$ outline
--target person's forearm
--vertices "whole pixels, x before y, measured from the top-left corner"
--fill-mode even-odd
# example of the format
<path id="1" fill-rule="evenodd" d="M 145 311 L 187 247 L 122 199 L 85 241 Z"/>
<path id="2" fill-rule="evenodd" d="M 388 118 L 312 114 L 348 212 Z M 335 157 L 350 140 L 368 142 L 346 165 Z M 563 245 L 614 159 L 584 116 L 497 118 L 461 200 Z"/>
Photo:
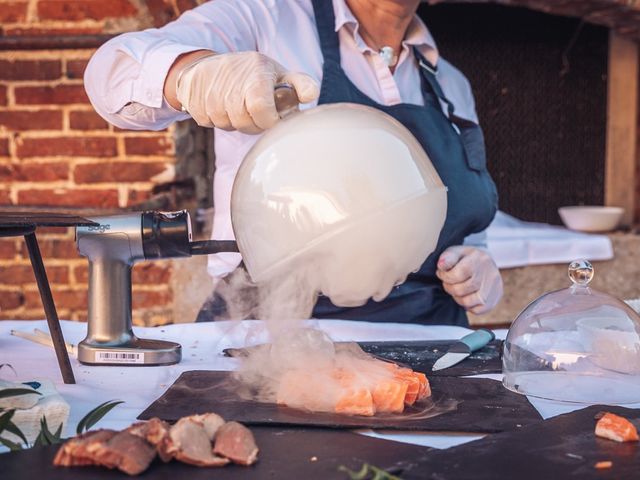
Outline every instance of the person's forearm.
<path id="1" fill-rule="evenodd" d="M 215 53 L 210 50 L 197 50 L 179 56 L 170 68 L 165 79 L 163 90 L 164 96 L 169 105 L 171 105 L 175 110 L 180 110 L 182 106 L 178 100 L 177 97 L 176 87 L 178 78 L 182 70 L 187 67 L 200 58 L 209 56 Z"/>

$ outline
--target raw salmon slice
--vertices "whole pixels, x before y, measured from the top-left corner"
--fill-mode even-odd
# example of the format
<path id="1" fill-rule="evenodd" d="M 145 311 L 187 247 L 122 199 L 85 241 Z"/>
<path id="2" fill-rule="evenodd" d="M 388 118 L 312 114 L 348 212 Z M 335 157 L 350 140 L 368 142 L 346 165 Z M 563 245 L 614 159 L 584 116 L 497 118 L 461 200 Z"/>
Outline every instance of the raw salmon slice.
<path id="1" fill-rule="evenodd" d="M 413 372 L 415 376 L 419 379 L 420 385 L 420 389 L 418 395 L 418 401 L 423 399 L 431 396 L 431 391 L 429 382 L 425 374 L 420 372 Z"/>
<path id="2" fill-rule="evenodd" d="M 387 379 L 379 381 L 374 388 L 373 392 L 373 402 L 376 412 L 387 413 L 399 413 L 403 412 L 408 383 L 402 380 L 403 379 Z"/>
<path id="3" fill-rule="evenodd" d="M 411 369 L 400 368 L 395 373 L 395 377 L 400 380 L 405 382 L 407 385 L 407 389 L 404 400 L 404 403 L 408 405 L 413 405 L 418 398 L 421 386 L 420 380 Z"/>
<path id="4" fill-rule="evenodd" d="M 352 415 L 373 416 L 376 412 L 371 392 L 365 388 L 347 390 L 338 400 L 335 407 L 336 413 Z"/>
<path id="5" fill-rule="evenodd" d="M 595 432 L 596 436 L 609 439 L 618 442 L 625 442 L 638 441 L 639 438 L 637 430 L 631 422 L 625 418 L 611 413 L 607 413 L 596 423 Z"/>

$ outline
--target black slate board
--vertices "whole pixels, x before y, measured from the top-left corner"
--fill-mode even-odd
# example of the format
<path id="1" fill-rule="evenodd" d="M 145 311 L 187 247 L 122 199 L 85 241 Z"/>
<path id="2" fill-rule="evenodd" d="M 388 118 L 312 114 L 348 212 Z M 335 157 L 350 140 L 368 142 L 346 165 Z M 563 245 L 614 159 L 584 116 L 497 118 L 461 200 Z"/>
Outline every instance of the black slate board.
<path id="1" fill-rule="evenodd" d="M 43 226 L 58 227 L 81 226 L 86 226 L 97 225 L 97 223 L 82 217 L 74 215 L 60 213 L 42 212 L 4 212 L 0 211 L 0 228 L 11 227 Z"/>
<path id="2" fill-rule="evenodd" d="M 414 370 L 422 372 L 430 376 L 469 376 L 481 374 L 502 373 L 502 340 L 493 341 L 483 348 L 473 353 L 466 359 L 454 366 L 443 370 L 432 371 L 433 364 L 457 341 L 453 340 L 440 340 L 438 341 L 395 341 L 373 342 L 358 342 L 359 346 L 366 352 L 381 358 L 410 366 Z M 231 348 L 223 351 L 227 356 L 243 356 L 247 350 L 246 348 Z"/>
<path id="3" fill-rule="evenodd" d="M 532 480 L 573 478 L 583 480 L 608 478 L 613 479 L 640 479 L 640 442 L 620 443 L 596 437 L 594 431 L 596 421 L 593 416 L 600 411 L 613 412 L 631 420 L 640 431 L 640 410 L 609 406 L 593 406 L 582 410 L 563 415 L 523 428 L 516 432 L 509 432 L 488 437 L 453 448 L 434 452 L 417 465 L 410 466 L 401 477 L 406 480 L 414 479 L 455 480 L 472 478 L 476 480 Z M 601 461 L 613 461 L 611 469 L 599 470 L 594 468 L 595 463 Z"/>
<path id="4" fill-rule="evenodd" d="M 172 422 L 184 416 L 212 411 L 229 418 L 251 425 L 293 425 L 338 428 L 363 428 L 468 432 L 491 433 L 511 430 L 540 421 L 541 417 L 525 396 L 514 393 L 504 388 L 500 382 L 488 379 L 474 379 L 451 377 L 434 377 L 430 379 L 435 405 L 444 405 L 452 399 L 458 402 L 456 409 L 431 418 L 393 417 L 377 416 L 373 417 L 349 416 L 325 413 L 313 413 L 272 404 L 243 400 L 228 389 L 230 372 L 210 371 L 189 371 L 183 373 L 167 391 L 137 418 L 142 419 L 157 417 Z"/>
<path id="5" fill-rule="evenodd" d="M 307 480 L 348 479 L 347 475 L 338 471 L 338 466 L 344 465 L 353 470 L 358 470 L 363 463 L 371 463 L 392 473 L 401 474 L 403 470 L 417 464 L 431 452 L 430 448 L 371 438 L 343 431 L 320 429 L 289 429 L 266 427 L 252 427 L 260 451 L 259 460 L 252 468 L 233 465 L 222 468 L 197 468 L 177 462 L 164 464 L 156 460 L 145 473 L 136 478 L 162 480 L 176 480 L 186 478 L 190 480 L 229 479 L 250 479 L 254 480 L 271 479 L 303 479 Z M 0 476 L 3 480 L 32 479 L 61 480 L 131 478 L 121 472 L 92 467 L 59 468 L 51 464 L 58 446 L 38 447 L 15 453 L 0 454 Z M 315 456 L 318 460 L 310 461 Z"/>

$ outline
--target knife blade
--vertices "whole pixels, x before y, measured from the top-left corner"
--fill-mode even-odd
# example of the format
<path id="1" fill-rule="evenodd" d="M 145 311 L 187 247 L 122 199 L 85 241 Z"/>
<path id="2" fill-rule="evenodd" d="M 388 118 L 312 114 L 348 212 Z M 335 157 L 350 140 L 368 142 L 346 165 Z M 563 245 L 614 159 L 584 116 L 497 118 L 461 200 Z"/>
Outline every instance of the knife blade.
<path id="1" fill-rule="evenodd" d="M 479 329 L 465 336 L 454 344 L 448 349 L 447 353 L 437 360 L 432 367 L 432 371 L 442 370 L 448 368 L 457 364 L 469 356 L 474 352 L 482 348 L 495 339 L 495 335 L 492 331 L 485 329 Z"/>

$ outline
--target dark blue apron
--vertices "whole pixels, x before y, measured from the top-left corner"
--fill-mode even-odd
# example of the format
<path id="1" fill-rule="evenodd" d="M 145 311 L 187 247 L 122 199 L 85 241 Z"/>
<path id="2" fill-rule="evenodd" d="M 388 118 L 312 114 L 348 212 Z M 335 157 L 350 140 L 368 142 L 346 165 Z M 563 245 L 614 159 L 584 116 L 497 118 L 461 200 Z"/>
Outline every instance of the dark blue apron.
<path id="1" fill-rule="evenodd" d="M 335 21 L 332 3 L 321 0 L 312 0 L 324 63 L 319 104 L 343 102 L 362 104 L 378 109 L 394 117 L 409 129 L 425 150 L 448 190 L 448 209 L 445 223 L 436 248 L 416 273 L 410 275 L 405 283 L 393 289 L 389 296 L 381 302 L 370 301 L 361 307 L 345 308 L 334 306 L 327 297 L 320 296 L 312 314 L 316 318 L 362 319 L 367 321 L 410 322 L 426 324 L 468 325 L 466 313 L 443 289 L 440 281 L 435 275 L 437 259 L 448 246 L 461 245 L 467 235 L 481 231 L 489 225 L 497 210 L 497 194 L 495 186 L 487 170 L 483 135 L 479 125 L 455 116 L 453 104 L 446 99 L 436 77 L 436 69 L 415 49 L 415 53 L 420 65 L 424 105 L 400 104 L 389 106 L 378 104 L 359 90 L 347 77 L 341 66 L 338 34 L 335 30 Z M 448 117 L 443 113 L 439 99 L 447 105 Z"/>
<path id="2" fill-rule="evenodd" d="M 424 105 L 402 104 L 387 106 L 379 104 L 361 92 L 348 78 L 341 67 L 338 35 L 336 31 L 332 3 L 325 0 L 312 0 L 324 63 L 319 104 L 349 102 L 370 106 L 391 115 L 407 127 L 421 144 L 448 189 L 448 209 L 445 223 L 436 248 L 416 273 L 410 275 L 405 283 L 393 289 L 389 296 L 380 302 L 370 301 L 361 307 L 347 308 L 334 306 L 327 297 L 320 296 L 313 312 L 315 318 L 361 319 L 366 321 L 407 322 L 430 324 L 468 325 L 466 313 L 443 289 L 440 281 L 435 275 L 437 259 L 448 246 L 461 245 L 467 235 L 481 231 L 489 225 L 497 210 L 497 195 L 495 186 L 487 170 L 483 135 L 479 125 L 455 116 L 453 104 L 446 99 L 436 77 L 436 69 L 416 49 L 415 54 L 420 64 Z M 224 300 L 214 292 L 201 309 L 197 321 L 225 319 L 226 310 Z M 446 103 L 448 116 L 443 113 L 440 102 Z"/>

